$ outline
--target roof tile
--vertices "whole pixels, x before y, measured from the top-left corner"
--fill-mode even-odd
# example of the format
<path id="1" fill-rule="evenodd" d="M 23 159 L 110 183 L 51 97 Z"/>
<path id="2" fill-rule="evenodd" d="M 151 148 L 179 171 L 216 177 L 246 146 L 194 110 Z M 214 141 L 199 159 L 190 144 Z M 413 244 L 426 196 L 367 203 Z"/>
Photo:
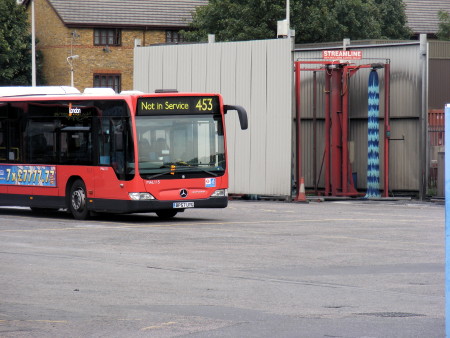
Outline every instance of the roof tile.
<path id="1" fill-rule="evenodd" d="M 438 17 L 438 13 L 441 9 L 450 13 L 450 0 L 404 0 L 406 6 L 405 9 L 405 13 L 408 19 L 408 25 L 414 33 L 436 33 L 438 30 L 439 21 Z"/>
<path id="2" fill-rule="evenodd" d="M 175 27 L 179 28 L 186 27 L 192 19 L 192 15 L 196 7 L 206 5 L 209 0 L 48 0 L 58 14 L 66 25 L 90 25 L 94 26 L 101 25 L 161 27 Z"/>

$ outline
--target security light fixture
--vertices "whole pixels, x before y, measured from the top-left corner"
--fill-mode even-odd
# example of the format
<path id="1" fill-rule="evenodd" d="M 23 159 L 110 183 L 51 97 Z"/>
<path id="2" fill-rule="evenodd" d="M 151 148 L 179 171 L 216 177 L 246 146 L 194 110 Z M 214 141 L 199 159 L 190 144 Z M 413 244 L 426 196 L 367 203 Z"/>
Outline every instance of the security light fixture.
<path id="1" fill-rule="evenodd" d="M 73 60 L 79 58 L 79 55 L 72 55 L 67 57 L 67 61 L 70 67 L 71 75 L 71 87 L 74 87 L 74 73 L 73 64 Z"/>

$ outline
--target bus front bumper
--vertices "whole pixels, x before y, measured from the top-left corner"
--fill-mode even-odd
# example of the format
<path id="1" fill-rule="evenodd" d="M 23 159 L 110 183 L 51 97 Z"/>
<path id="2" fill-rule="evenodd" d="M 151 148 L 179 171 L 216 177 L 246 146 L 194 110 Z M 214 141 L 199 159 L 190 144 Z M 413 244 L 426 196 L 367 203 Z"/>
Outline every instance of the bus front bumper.
<path id="1" fill-rule="evenodd" d="M 143 200 L 139 201 L 131 200 L 97 199 L 92 199 L 88 207 L 90 210 L 100 212 L 123 213 L 155 212 L 161 210 L 177 210 L 182 211 L 189 208 L 225 208 L 228 204 L 228 197 L 213 197 L 213 198 L 194 200 L 158 201 L 160 200 Z M 185 209 L 186 204 L 190 206 Z"/>

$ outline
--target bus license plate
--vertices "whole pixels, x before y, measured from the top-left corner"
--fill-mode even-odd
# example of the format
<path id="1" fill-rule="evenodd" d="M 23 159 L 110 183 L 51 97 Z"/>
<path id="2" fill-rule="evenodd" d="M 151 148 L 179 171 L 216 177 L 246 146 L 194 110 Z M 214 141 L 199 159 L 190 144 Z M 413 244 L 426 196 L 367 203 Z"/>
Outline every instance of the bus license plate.
<path id="1" fill-rule="evenodd" d="M 194 202 L 174 202 L 173 204 L 173 208 L 193 208 L 194 206 Z"/>

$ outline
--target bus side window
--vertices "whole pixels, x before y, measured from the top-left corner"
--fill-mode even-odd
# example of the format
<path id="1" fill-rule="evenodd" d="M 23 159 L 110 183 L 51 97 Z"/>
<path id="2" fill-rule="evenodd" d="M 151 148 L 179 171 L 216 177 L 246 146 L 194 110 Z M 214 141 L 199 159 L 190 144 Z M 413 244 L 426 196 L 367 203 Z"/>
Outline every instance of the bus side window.
<path id="1" fill-rule="evenodd" d="M 42 134 L 37 134 L 32 136 L 30 142 L 32 158 L 32 161 L 41 163 L 47 153 L 47 141 L 44 135 Z"/>
<path id="2" fill-rule="evenodd" d="M 111 165 L 110 150 L 110 126 L 109 119 L 105 118 L 99 119 L 98 136 L 98 154 L 99 158 L 98 161 L 99 165 Z"/>
<path id="3" fill-rule="evenodd" d="M 99 118 L 98 137 L 98 164 L 104 166 L 111 166 L 114 170 L 118 178 L 122 180 L 128 180 L 132 178 L 134 174 L 134 165 L 133 144 L 131 140 L 130 129 L 128 120 L 125 118 L 109 118 L 105 117 L 100 119 Z"/>
<path id="4" fill-rule="evenodd" d="M 124 135 L 124 120 L 111 119 L 112 124 L 111 129 L 112 127 L 112 132 L 113 136 L 112 141 L 112 147 L 111 162 L 114 169 L 120 179 L 125 172 L 125 158 Z"/>
<path id="5" fill-rule="evenodd" d="M 92 156 L 92 152 L 91 141 L 89 132 L 69 132 L 68 135 L 68 157 L 72 163 L 87 164 L 91 163 Z"/>

